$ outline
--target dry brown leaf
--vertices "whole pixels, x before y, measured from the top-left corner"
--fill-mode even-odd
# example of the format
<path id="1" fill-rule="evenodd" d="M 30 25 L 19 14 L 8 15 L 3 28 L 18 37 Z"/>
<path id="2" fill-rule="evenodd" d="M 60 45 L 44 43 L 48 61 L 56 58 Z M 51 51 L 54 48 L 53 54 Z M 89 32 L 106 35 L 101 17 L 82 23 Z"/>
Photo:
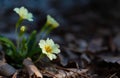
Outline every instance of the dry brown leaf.
<path id="1" fill-rule="evenodd" d="M 5 58 L 5 54 L 2 50 L 0 53 L 0 60 L 4 62 L 6 62 Z"/>
<path id="2" fill-rule="evenodd" d="M 43 78 L 42 74 L 40 72 L 37 68 L 33 63 L 31 59 L 30 58 L 26 58 L 23 62 L 23 65 L 26 67 L 29 74 L 29 77 L 32 78 Z"/>
<path id="3" fill-rule="evenodd" d="M 6 78 L 8 77 L 0 76 L 0 78 Z"/>
<path id="4" fill-rule="evenodd" d="M 12 78 L 17 78 L 18 71 L 17 71 L 13 74 Z"/>
<path id="5" fill-rule="evenodd" d="M 10 76 L 14 74 L 16 71 L 17 70 L 10 65 L 2 61 L 0 61 L 0 75 L 6 76 Z"/>
<path id="6" fill-rule="evenodd" d="M 54 78 L 72 78 L 70 77 L 74 78 L 78 78 L 80 77 L 89 78 L 85 75 L 81 75 L 87 72 L 89 70 L 87 69 L 81 69 L 83 70 L 75 69 L 66 69 L 66 71 L 64 70 L 58 70 L 58 74 L 55 75 Z"/>
<path id="7" fill-rule="evenodd" d="M 114 56 L 108 55 L 110 56 L 104 55 L 100 55 L 98 56 L 106 62 L 109 63 L 116 63 L 120 64 L 120 56 Z"/>

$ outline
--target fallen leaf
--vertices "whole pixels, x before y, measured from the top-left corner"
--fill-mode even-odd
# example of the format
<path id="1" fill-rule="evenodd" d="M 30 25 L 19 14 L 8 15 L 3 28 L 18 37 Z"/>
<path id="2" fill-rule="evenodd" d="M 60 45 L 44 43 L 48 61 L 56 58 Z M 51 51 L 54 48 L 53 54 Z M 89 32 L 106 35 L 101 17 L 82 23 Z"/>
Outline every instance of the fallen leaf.
<path id="1" fill-rule="evenodd" d="M 10 65 L 2 61 L 0 61 L 0 75 L 7 76 L 7 77 L 13 75 L 16 71 L 17 70 Z"/>
<path id="2" fill-rule="evenodd" d="M 26 68 L 29 74 L 29 77 L 32 78 L 43 78 L 42 74 L 40 72 L 37 68 L 33 63 L 31 59 L 30 58 L 26 58 L 23 62 L 23 64 Z"/>
<path id="3" fill-rule="evenodd" d="M 70 77 L 75 78 L 81 78 L 79 77 L 90 78 L 86 75 L 83 74 L 85 73 L 89 70 L 87 69 L 81 69 L 83 70 L 72 68 L 68 68 L 70 69 L 62 70 L 58 70 L 59 73 L 54 76 L 53 78 L 72 78 Z"/>
<path id="4" fill-rule="evenodd" d="M 120 56 L 112 56 L 108 55 L 110 56 L 104 55 L 100 55 L 98 56 L 106 62 L 109 63 L 116 63 L 120 64 Z"/>

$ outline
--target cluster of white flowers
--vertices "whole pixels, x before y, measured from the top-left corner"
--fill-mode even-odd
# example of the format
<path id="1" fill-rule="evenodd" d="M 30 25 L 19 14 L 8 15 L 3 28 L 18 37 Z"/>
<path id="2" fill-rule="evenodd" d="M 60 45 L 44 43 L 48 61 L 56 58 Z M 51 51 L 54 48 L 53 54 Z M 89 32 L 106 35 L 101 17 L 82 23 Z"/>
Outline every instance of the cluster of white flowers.
<path id="1" fill-rule="evenodd" d="M 55 54 L 61 53 L 60 52 L 59 45 L 54 43 L 55 42 L 51 39 L 47 38 L 47 40 L 40 40 L 39 45 L 42 50 L 42 53 L 48 56 L 49 59 L 52 60 L 57 58 Z M 33 17 L 32 13 L 29 13 L 27 9 L 23 7 L 19 8 L 15 8 L 14 11 L 19 15 L 21 19 L 25 19 L 29 21 L 33 21 Z M 53 18 L 49 15 L 47 15 L 47 20 L 46 24 L 49 26 L 53 26 L 51 27 L 56 28 L 59 26 L 59 23 Z M 25 26 L 22 26 L 20 30 L 23 31 L 25 31 Z"/>

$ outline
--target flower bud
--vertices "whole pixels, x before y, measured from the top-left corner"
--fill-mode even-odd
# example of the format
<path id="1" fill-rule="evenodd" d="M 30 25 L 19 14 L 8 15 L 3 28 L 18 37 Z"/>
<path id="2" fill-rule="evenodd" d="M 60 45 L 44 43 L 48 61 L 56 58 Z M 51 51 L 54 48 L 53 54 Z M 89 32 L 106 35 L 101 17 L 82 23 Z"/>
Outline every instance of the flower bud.
<path id="1" fill-rule="evenodd" d="M 26 29 L 26 27 L 25 26 L 21 26 L 19 36 L 21 36 L 25 33 Z"/>
<path id="2" fill-rule="evenodd" d="M 25 26 L 21 26 L 20 31 L 23 32 L 27 29 L 26 28 Z"/>

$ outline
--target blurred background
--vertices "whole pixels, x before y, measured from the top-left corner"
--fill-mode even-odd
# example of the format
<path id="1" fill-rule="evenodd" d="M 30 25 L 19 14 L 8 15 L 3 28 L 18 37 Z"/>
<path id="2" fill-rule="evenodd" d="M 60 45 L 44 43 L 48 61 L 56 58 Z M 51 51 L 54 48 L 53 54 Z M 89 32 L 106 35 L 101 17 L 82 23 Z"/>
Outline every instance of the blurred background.
<path id="1" fill-rule="evenodd" d="M 87 40 L 87 42 L 91 41 L 91 38 L 105 37 L 107 40 L 112 38 L 112 39 L 117 47 L 119 48 L 120 46 L 120 40 L 119 42 L 120 36 L 120 26 L 119 28 L 120 22 L 119 23 L 120 17 L 120 1 L 118 0 L 76 0 L 18 0 L 20 1 L 12 0 L 0 0 L 0 5 L 1 9 L 0 14 L 0 34 L 2 34 L 13 39 L 15 38 L 14 31 L 15 27 L 15 23 L 16 23 L 19 17 L 13 10 L 15 7 L 19 7 L 24 6 L 31 12 L 32 12 L 34 17 L 34 21 L 32 22 L 25 21 L 24 20 L 23 25 L 26 25 L 28 27 L 27 32 L 28 30 L 28 34 L 31 30 L 35 29 L 39 31 L 40 29 L 44 24 L 46 20 L 46 15 L 48 14 L 55 18 L 60 24 L 60 27 L 55 30 L 54 29 L 52 36 L 55 32 L 59 37 L 65 38 L 70 36 L 69 40 L 70 39 L 72 39 L 71 37 L 75 36 L 77 40 L 78 39 L 83 38 Z M 56 40 L 60 40 L 61 39 L 56 37 L 55 36 Z M 105 42 L 106 45 L 110 44 L 109 42 Z M 67 31 L 67 36 L 66 34 Z M 65 39 L 61 40 L 62 41 Z"/>
<path id="2" fill-rule="evenodd" d="M 29 9 L 29 11 L 33 13 L 34 17 L 34 22 L 33 22 L 30 24 L 26 21 L 30 27 L 30 28 L 32 27 L 33 29 L 39 27 L 43 24 L 44 24 L 44 19 L 45 21 L 46 14 L 49 14 L 55 18 L 60 22 L 61 26 L 65 27 L 67 26 L 71 27 L 72 26 L 78 26 L 85 27 L 93 29 L 96 29 L 96 27 L 100 27 L 113 28 L 113 30 L 115 30 L 119 28 L 120 8 L 120 1 L 118 0 L 82 0 L 22 0 L 18 1 L 12 0 L 0 0 L 0 5 L 1 9 L 0 14 L 0 26 L 1 32 L 8 32 L 13 30 L 14 24 L 18 18 L 17 13 L 16 15 L 14 11 L 13 13 L 13 9 L 16 7 L 19 7 L 24 6 Z"/>

